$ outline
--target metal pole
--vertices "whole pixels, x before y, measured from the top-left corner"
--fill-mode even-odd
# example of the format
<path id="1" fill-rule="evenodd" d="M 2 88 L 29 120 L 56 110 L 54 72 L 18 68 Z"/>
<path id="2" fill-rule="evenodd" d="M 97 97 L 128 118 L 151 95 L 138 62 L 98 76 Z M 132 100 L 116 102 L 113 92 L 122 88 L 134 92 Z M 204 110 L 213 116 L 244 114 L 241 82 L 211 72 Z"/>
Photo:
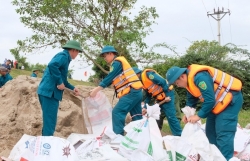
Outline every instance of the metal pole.
<path id="1" fill-rule="evenodd" d="M 218 24 L 218 39 L 219 45 L 221 45 L 220 36 L 220 14 L 217 14 Z"/>
<path id="2" fill-rule="evenodd" d="M 218 41 L 219 45 L 221 45 L 220 36 L 220 20 L 228 13 L 230 16 L 230 12 L 229 8 L 227 12 L 224 12 L 224 8 L 223 7 L 221 11 L 218 7 L 218 11 L 217 12 L 214 8 L 214 13 L 211 13 L 207 12 L 207 14 L 208 18 L 210 16 L 215 19 L 218 23 Z M 217 15 L 217 18 L 213 16 L 216 15 Z M 222 14 L 222 16 L 219 15 Z"/>

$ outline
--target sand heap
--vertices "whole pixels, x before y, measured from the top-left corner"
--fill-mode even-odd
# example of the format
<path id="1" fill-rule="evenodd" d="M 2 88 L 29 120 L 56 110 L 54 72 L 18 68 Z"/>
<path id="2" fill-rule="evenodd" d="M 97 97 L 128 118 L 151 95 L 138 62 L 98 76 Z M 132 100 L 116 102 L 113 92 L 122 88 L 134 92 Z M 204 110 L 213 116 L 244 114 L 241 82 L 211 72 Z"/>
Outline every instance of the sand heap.
<path id="1" fill-rule="evenodd" d="M 13 80 L 6 83 L 3 87 L 0 92 L 0 147 L 0 156 L 9 156 L 10 151 L 23 134 L 33 135 L 34 136 L 41 135 L 42 125 L 41 108 L 36 91 L 41 79 L 22 75 Z M 54 135 L 59 137 L 66 138 L 72 133 L 87 133 L 87 131 L 84 124 L 82 112 L 82 101 L 81 97 L 77 97 L 65 90 L 62 102 L 60 102 L 56 130 Z M 89 86 L 76 86 L 80 89 L 82 96 L 87 96 L 89 91 L 95 87 Z M 113 90 L 108 88 L 103 91 L 109 99 L 112 103 L 113 95 Z M 113 104 L 117 103 L 117 99 L 115 99 Z"/>

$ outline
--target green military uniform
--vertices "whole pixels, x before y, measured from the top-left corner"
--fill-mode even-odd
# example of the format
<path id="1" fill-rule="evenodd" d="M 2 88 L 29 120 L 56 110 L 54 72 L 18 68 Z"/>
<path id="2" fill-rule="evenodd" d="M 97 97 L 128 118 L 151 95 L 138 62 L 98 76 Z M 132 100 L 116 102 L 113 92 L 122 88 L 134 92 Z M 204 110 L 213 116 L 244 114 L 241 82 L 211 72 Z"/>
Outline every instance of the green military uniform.
<path id="1" fill-rule="evenodd" d="M 210 144 L 214 144 L 220 151 L 224 157 L 228 160 L 233 157 L 234 151 L 234 139 L 237 127 L 238 118 L 238 114 L 242 106 L 243 102 L 243 97 L 241 91 L 235 91 L 230 89 L 228 92 L 232 92 L 231 93 L 233 97 L 231 101 L 227 106 L 221 113 L 215 114 L 212 111 L 216 102 L 216 99 L 214 89 L 214 82 L 213 78 L 208 71 L 204 70 L 197 73 L 196 74 L 193 79 L 193 82 L 198 89 L 201 93 L 204 100 L 200 109 L 197 114 L 200 118 L 206 118 L 206 125 L 205 132 Z M 170 84 L 174 84 L 181 75 L 185 73 L 188 77 L 190 70 L 186 68 L 182 68 L 174 66 L 169 69 L 166 74 L 167 79 Z M 200 98 L 193 96 L 188 90 L 187 95 L 187 100 L 186 105 L 195 108 L 200 99 Z"/>
<path id="2" fill-rule="evenodd" d="M 62 84 L 62 83 L 68 88 L 72 90 L 74 90 L 75 87 L 68 82 L 67 79 L 68 68 L 70 63 L 72 59 L 69 52 L 69 49 L 74 49 L 79 51 L 82 52 L 82 48 L 80 47 L 80 43 L 74 40 L 71 40 L 66 43 L 63 47 L 64 50 L 56 54 L 49 63 L 44 73 L 41 81 L 38 87 L 37 93 L 38 95 L 39 101 L 41 105 L 43 122 L 42 133 L 43 136 L 53 136 L 56 127 L 57 119 L 57 115 L 58 111 L 59 103 L 62 99 L 63 94 L 63 90 L 58 89 L 57 86 Z"/>
<path id="3" fill-rule="evenodd" d="M 115 106 L 112 111 L 112 119 L 113 129 L 114 133 L 122 135 L 124 135 L 124 133 L 125 119 L 128 112 L 133 116 L 135 116 L 131 119 L 134 121 L 142 119 L 142 115 L 137 115 L 142 113 L 141 105 L 142 97 L 142 89 L 135 89 L 131 86 L 130 92 L 127 94 L 121 97 L 118 102 Z M 114 79 L 125 71 L 123 69 L 122 63 L 116 60 L 115 59 L 111 65 L 111 68 L 109 74 L 100 82 L 99 86 L 105 88 L 111 85 Z M 105 46 L 102 50 L 102 54 L 109 52 L 117 53 L 117 52 L 113 46 Z"/>
<path id="4" fill-rule="evenodd" d="M 179 97 L 178 93 L 174 90 L 175 100 L 174 102 L 176 111 L 176 117 L 180 120 L 181 120 L 181 116 L 180 103 Z M 156 120 L 159 128 L 161 130 L 163 126 L 164 117 L 165 119 L 166 117 L 165 113 L 161 110 L 161 112 L 159 120 Z M 149 105 L 153 105 L 155 103 L 155 99 L 153 98 L 152 98 L 149 104 Z M 143 101 L 146 97 L 146 93 L 143 89 Z"/>

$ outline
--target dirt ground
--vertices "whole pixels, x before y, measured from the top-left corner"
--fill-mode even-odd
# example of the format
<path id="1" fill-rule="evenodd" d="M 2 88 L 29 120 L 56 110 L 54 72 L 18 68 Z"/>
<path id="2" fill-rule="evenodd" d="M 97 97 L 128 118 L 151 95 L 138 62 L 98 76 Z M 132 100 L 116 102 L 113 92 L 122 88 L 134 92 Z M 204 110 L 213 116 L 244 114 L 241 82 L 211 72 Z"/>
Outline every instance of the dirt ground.
<path id="1" fill-rule="evenodd" d="M 36 136 L 41 135 L 42 125 L 41 108 L 36 91 L 39 84 L 42 78 L 34 78 L 27 76 L 22 75 L 13 80 L 6 83 L 3 87 L 0 92 L 0 147 L 0 156 L 4 156 L 8 157 L 11 150 L 18 140 L 25 134 Z M 60 102 L 59 111 L 58 113 L 56 130 L 54 135 L 59 137 L 66 138 L 72 133 L 88 133 L 84 125 L 82 110 L 82 97 L 77 97 L 65 90 L 62 102 Z M 82 95 L 86 96 L 93 87 L 85 86 L 76 86 L 81 90 Z M 108 88 L 103 91 L 109 99 L 111 104 L 113 97 L 113 89 Z M 113 102 L 114 106 L 117 101 L 116 97 Z"/>

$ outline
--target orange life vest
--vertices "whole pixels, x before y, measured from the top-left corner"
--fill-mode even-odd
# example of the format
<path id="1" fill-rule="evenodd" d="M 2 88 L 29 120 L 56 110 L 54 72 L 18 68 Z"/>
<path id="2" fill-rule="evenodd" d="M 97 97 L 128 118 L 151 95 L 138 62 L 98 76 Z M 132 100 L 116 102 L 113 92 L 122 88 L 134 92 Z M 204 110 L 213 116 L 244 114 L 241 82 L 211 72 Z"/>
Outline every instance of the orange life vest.
<path id="1" fill-rule="evenodd" d="M 138 77 L 127 61 L 123 56 L 120 56 L 114 59 L 115 60 L 121 62 L 123 70 L 124 71 L 113 79 L 112 84 L 114 87 L 118 98 L 119 98 L 129 93 L 131 87 L 135 89 L 141 89 L 143 85 L 142 84 Z"/>
<path id="2" fill-rule="evenodd" d="M 151 69 L 145 69 L 141 74 L 141 79 L 143 80 L 141 80 L 143 84 L 143 89 L 145 90 L 155 98 L 159 101 L 162 101 L 166 96 L 164 92 L 162 87 L 156 84 L 154 84 L 152 80 L 148 78 L 147 73 L 148 71 L 151 72 L 153 71 L 154 72 L 160 76 L 155 70 Z M 172 84 L 169 88 L 169 90 L 172 90 L 173 88 Z M 167 83 L 168 85 L 168 82 Z"/>
<path id="3" fill-rule="evenodd" d="M 239 91 L 242 89 L 242 84 L 240 80 L 222 71 L 212 67 L 203 65 L 202 65 L 193 64 L 188 67 L 189 71 L 188 76 L 188 87 L 185 88 L 193 95 L 193 96 L 198 98 L 203 102 L 204 100 L 201 93 L 199 89 L 194 83 L 194 77 L 197 73 L 202 71 L 206 71 L 210 74 L 213 79 L 214 83 L 214 89 L 216 101 L 212 111 L 214 114 L 218 114 L 224 110 L 228 105 L 231 101 L 233 96 L 230 90 Z"/>

